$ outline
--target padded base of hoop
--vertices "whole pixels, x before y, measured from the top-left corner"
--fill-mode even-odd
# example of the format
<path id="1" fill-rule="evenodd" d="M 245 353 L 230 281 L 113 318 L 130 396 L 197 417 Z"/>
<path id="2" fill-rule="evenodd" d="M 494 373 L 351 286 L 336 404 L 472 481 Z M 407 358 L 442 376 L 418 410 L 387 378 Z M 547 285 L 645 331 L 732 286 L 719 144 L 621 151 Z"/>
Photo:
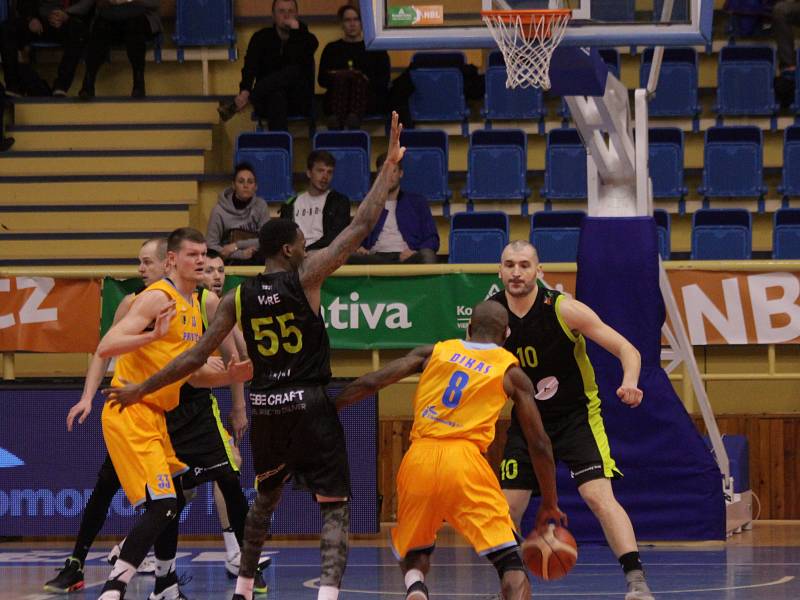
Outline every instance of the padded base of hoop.
<path id="1" fill-rule="evenodd" d="M 608 67 L 596 48 L 588 48 L 559 46 L 554 52 L 550 62 L 549 76 L 551 85 L 550 94 L 558 96 L 601 96 L 605 93 L 606 81 L 608 74 Z"/>

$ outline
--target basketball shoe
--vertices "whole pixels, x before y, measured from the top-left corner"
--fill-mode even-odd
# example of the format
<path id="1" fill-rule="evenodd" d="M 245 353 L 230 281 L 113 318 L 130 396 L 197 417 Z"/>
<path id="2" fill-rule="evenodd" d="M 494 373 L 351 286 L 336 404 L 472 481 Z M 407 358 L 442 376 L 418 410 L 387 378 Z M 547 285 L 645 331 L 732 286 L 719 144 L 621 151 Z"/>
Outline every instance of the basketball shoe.
<path id="1" fill-rule="evenodd" d="M 84 588 L 84 576 L 80 561 L 70 556 L 65 562 L 64 567 L 60 569 L 56 577 L 46 582 L 43 589 L 48 592 L 61 593 L 68 593 L 80 590 Z"/>

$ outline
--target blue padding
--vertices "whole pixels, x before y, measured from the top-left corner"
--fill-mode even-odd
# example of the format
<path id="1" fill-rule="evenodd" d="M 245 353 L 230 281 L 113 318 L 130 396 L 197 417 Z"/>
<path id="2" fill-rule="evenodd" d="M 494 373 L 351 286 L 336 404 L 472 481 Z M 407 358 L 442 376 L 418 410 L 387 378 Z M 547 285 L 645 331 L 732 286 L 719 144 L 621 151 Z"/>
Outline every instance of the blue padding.
<path id="1" fill-rule="evenodd" d="M 625 477 L 614 481 L 614 493 L 629 515 L 639 540 L 725 540 L 725 510 L 720 471 L 661 366 L 661 328 L 665 318 L 665 309 L 660 290 L 656 226 L 652 217 L 606 218 L 587 217 L 583 223 L 579 247 L 576 289 L 577 298 L 588 305 L 610 326 L 627 338 L 640 351 L 642 363 L 639 386 L 644 392 L 644 401 L 636 410 L 625 406 L 615 397 L 622 378 L 619 359 L 587 340 L 588 350 L 598 384 L 603 416 L 612 454 Z M 570 529 L 579 541 L 606 542 L 599 523 L 578 494 L 568 474 L 559 469 L 559 505 L 568 514 Z M 528 511 L 525 524 L 529 526 L 533 515 Z"/>
<path id="2" fill-rule="evenodd" d="M 730 475 L 734 478 L 734 493 L 741 493 L 751 489 L 750 481 L 749 458 L 749 443 L 747 437 L 743 435 L 735 435 L 723 434 L 722 439 L 723 445 L 728 455 Z M 704 440 L 708 449 L 713 452 L 712 446 L 709 437 L 705 435 Z"/>
<path id="3" fill-rule="evenodd" d="M 605 91 L 608 67 L 597 48 L 585 48 L 566 46 L 559 46 L 554 52 L 551 60 L 549 73 L 551 85 L 550 94 L 557 96 L 571 96 L 575 95 L 592 96 L 602 96 Z"/>

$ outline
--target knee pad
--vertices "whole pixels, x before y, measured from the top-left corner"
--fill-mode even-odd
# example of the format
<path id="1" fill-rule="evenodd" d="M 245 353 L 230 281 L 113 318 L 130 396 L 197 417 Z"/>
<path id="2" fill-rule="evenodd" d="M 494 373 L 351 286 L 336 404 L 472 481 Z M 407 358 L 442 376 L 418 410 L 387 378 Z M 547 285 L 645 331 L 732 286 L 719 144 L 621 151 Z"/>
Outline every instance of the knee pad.
<path id="1" fill-rule="evenodd" d="M 179 509 L 179 504 L 177 498 L 163 498 L 165 499 L 153 500 L 149 500 L 147 508 L 147 512 L 151 514 L 153 518 L 166 521 L 170 521 L 178 515 Z"/>
<path id="2" fill-rule="evenodd" d="M 497 571 L 501 581 L 506 571 L 525 571 L 525 569 L 520 555 L 518 546 L 513 547 L 500 550 L 490 553 L 487 556 Z"/>

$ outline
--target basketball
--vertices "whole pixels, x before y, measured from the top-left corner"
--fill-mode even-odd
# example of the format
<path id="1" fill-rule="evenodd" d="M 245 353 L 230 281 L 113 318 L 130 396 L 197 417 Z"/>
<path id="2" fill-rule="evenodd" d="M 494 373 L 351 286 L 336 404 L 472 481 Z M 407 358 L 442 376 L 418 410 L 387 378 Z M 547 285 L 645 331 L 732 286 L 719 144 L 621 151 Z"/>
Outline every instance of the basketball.
<path id="1" fill-rule="evenodd" d="M 548 530 L 542 535 L 534 530 L 527 538 L 522 545 L 523 560 L 532 573 L 543 580 L 547 581 L 561 579 L 573 568 L 576 563 L 578 554 L 576 541 L 570 532 L 565 528 L 550 523 Z"/>

